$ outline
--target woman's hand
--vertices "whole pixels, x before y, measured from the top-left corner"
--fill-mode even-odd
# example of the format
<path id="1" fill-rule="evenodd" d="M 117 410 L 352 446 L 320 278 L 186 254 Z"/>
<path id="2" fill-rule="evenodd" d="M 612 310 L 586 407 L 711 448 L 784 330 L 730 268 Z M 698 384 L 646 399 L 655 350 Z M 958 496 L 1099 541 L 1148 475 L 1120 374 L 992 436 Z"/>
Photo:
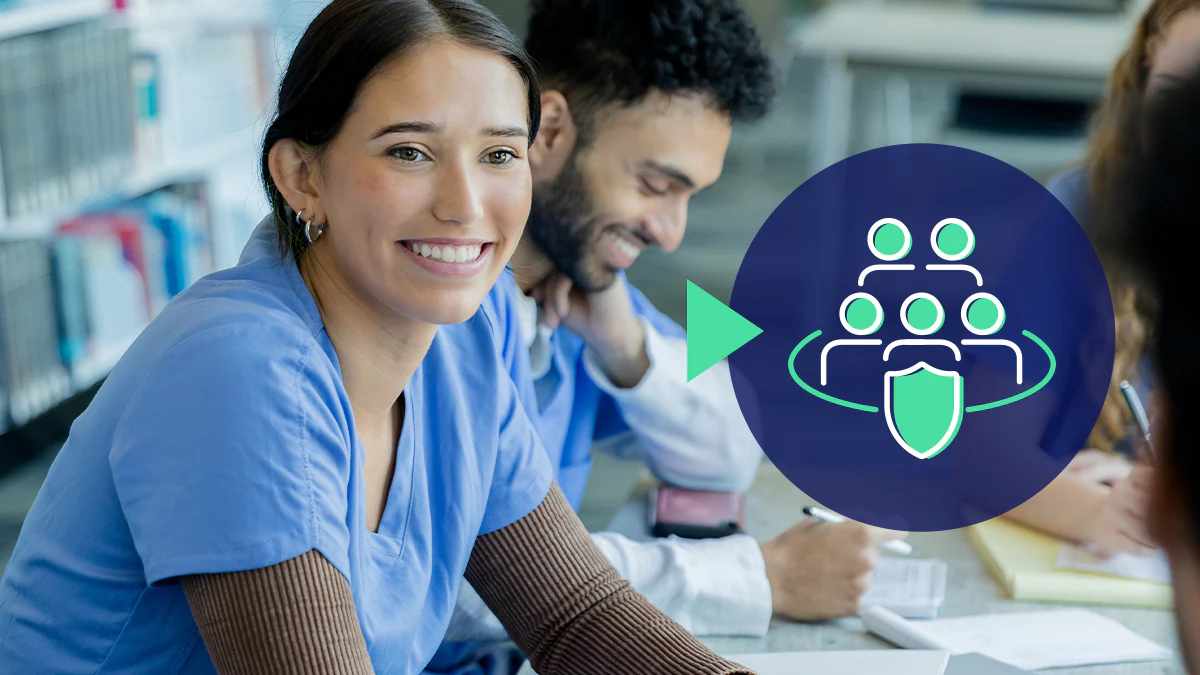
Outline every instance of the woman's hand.
<path id="1" fill-rule="evenodd" d="M 1139 464 L 1124 478 L 1115 482 L 1111 490 L 1092 520 L 1085 537 L 1085 543 L 1093 544 L 1101 555 L 1108 556 L 1120 553 L 1147 555 L 1157 547 L 1147 531 L 1146 518 L 1153 481 L 1153 468 Z"/>
<path id="2" fill-rule="evenodd" d="M 1119 455 L 1095 449 L 1085 449 L 1076 454 L 1064 472 L 1080 480 L 1093 483 L 1111 485 L 1129 476 L 1132 466 L 1128 460 Z"/>

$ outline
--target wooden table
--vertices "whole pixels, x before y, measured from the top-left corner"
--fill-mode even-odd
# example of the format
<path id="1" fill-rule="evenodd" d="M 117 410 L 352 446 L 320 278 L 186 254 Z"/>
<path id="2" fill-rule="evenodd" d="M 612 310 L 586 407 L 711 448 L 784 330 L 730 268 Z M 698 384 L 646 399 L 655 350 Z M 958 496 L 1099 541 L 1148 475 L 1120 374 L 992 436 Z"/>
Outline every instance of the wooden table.
<path id="1" fill-rule="evenodd" d="M 942 613 L 943 618 L 987 613 L 1047 609 L 1065 606 L 1046 603 L 1015 602 L 1004 597 L 960 530 L 930 533 L 913 533 L 909 538 L 921 557 L 937 557 L 947 562 L 949 570 L 946 598 Z M 708 638 L 703 641 L 716 651 L 727 654 L 783 651 L 881 649 L 892 648 L 887 643 L 866 633 L 857 619 L 818 623 L 798 623 L 775 618 L 768 633 L 763 638 Z M 750 533 L 762 541 L 776 536 L 800 518 L 800 509 L 811 502 L 768 462 L 764 462 L 748 499 L 747 527 Z M 1159 610 L 1095 606 L 1088 608 L 1122 623 L 1138 633 L 1160 644 L 1173 648 L 1177 646 L 1174 619 L 1170 612 Z M 632 498 L 617 513 L 609 529 L 636 539 L 648 539 L 646 496 L 648 486 L 641 483 Z M 1045 671 L 1060 675 L 1155 675 L 1184 672 L 1177 663 L 1153 663 L 1123 664 Z"/>

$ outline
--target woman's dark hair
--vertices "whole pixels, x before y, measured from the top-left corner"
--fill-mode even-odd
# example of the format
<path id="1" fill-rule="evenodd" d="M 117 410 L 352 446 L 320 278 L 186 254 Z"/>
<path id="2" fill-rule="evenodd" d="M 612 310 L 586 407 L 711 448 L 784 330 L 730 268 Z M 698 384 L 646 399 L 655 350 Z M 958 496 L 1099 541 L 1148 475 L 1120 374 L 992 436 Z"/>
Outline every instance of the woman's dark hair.
<path id="1" fill-rule="evenodd" d="M 334 0 L 309 25 L 294 51 L 279 87 L 277 115 L 265 133 L 261 155 L 261 174 L 276 222 L 282 254 L 300 259 L 308 244 L 291 208 L 287 205 L 270 174 L 269 153 L 276 142 L 290 138 L 316 154 L 337 135 L 361 87 L 379 67 L 408 51 L 440 36 L 502 56 L 510 62 L 528 87 L 530 145 L 536 135 L 540 119 L 540 94 L 535 68 L 519 39 L 505 27 L 495 15 L 473 0 Z"/>
<path id="2" fill-rule="evenodd" d="M 1156 295 L 1158 306 L 1154 336 L 1154 355 L 1170 412 L 1164 430 L 1169 446 L 1162 451 L 1162 465 L 1156 472 L 1160 488 L 1155 495 L 1155 523 L 1158 537 L 1169 540 L 1181 536 L 1200 543 L 1200 454 L 1192 451 L 1185 431 L 1200 402 L 1200 289 L 1192 246 L 1185 243 L 1193 235 L 1200 208 L 1200 100 L 1200 72 L 1151 96 L 1140 112 L 1123 130 L 1142 150 L 1118 168 L 1123 190 L 1113 211 L 1120 222 L 1108 229 L 1114 244 L 1120 245 L 1133 272 L 1150 285 Z"/>

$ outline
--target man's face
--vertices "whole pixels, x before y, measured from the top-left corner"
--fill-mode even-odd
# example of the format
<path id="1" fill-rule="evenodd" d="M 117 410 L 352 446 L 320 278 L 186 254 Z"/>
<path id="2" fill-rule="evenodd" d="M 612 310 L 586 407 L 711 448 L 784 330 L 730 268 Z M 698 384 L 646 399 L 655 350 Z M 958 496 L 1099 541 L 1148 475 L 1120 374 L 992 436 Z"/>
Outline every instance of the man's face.
<path id="1" fill-rule="evenodd" d="M 630 267 L 644 248 L 654 245 L 669 253 L 679 246 L 686 227 L 688 199 L 717 180 L 721 172 L 732 129 L 730 119 L 699 96 L 670 96 L 654 92 L 633 106 L 604 108 L 596 114 L 593 137 L 582 147 L 574 148 L 556 177 L 535 184 L 531 214 L 526 231 L 560 271 L 568 275 L 577 286 L 588 291 L 602 290 L 613 283 L 619 271 Z"/>

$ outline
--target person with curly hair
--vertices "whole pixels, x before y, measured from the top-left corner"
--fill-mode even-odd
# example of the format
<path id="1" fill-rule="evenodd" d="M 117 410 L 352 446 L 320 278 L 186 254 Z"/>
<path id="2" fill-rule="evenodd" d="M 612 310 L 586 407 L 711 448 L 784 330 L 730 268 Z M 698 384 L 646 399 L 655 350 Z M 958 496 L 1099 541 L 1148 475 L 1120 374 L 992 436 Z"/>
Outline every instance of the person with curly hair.
<path id="1" fill-rule="evenodd" d="M 687 383 L 685 333 L 625 280 L 624 273 L 648 247 L 669 253 L 679 248 L 685 232 L 689 199 L 719 178 L 734 123 L 762 119 L 777 90 L 773 69 L 747 13 L 737 0 L 534 0 L 525 42 L 542 79 L 541 131 L 529 154 L 534 180 L 532 212 L 510 268 L 492 291 L 493 300 L 520 326 L 521 344 L 505 345 L 506 360 L 570 503 L 578 509 L 591 470 L 593 449 L 641 461 L 664 483 L 693 489 L 745 492 L 753 480 L 762 455 L 734 396 L 728 364 L 722 363 Z M 745 534 L 717 540 L 664 539 L 638 543 L 613 533 L 593 534 L 594 541 L 635 589 L 688 630 L 699 635 L 764 635 L 774 614 L 806 621 L 854 615 L 871 577 L 879 541 L 900 535 L 861 525 L 804 522 L 763 545 Z M 504 640 L 504 631 L 465 585 L 447 636 L 450 641 Z M 444 672 L 500 672 L 509 665 L 503 651 L 467 667 L 478 646 L 445 645 L 434 662 Z"/>

